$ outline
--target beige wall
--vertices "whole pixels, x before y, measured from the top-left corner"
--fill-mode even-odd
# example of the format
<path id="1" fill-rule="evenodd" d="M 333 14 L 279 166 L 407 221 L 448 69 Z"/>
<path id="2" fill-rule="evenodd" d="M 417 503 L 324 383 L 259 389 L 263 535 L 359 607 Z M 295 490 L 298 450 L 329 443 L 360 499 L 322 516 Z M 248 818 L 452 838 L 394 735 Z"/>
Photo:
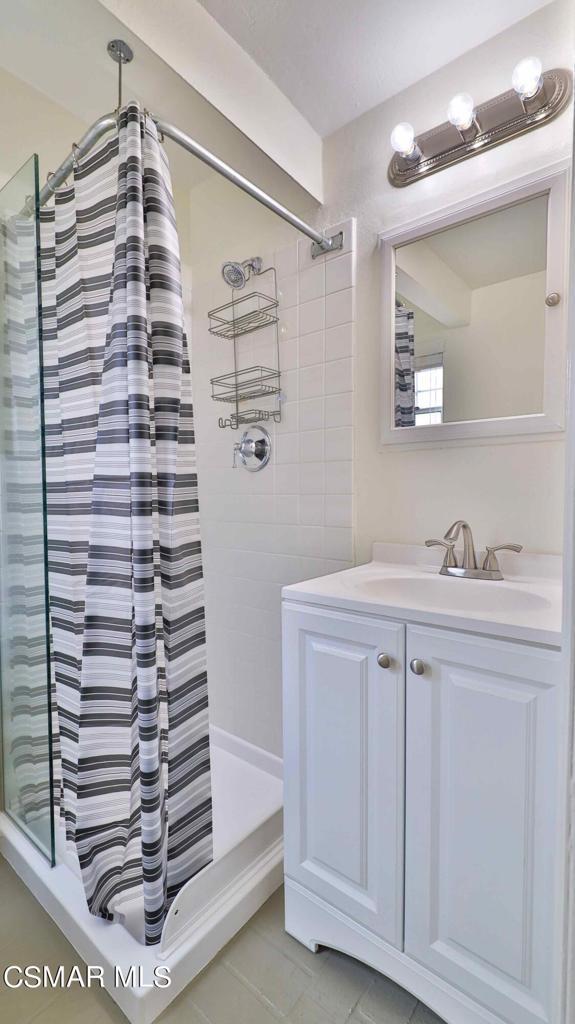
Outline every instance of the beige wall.
<path id="1" fill-rule="evenodd" d="M 471 296 L 471 316 L 469 325 L 439 331 L 429 351 L 442 351 L 444 364 L 444 421 L 451 422 L 463 420 L 511 416 L 542 412 L 543 393 L 545 272 L 539 272 L 473 290 Z"/>
<path id="2" fill-rule="evenodd" d="M 39 154 L 40 172 L 40 186 L 44 183 L 48 172 L 55 169 L 70 151 L 72 143 L 78 140 L 86 130 L 87 125 L 39 92 L 0 67 L 0 140 L 0 187 L 35 153 Z"/>
<path id="3" fill-rule="evenodd" d="M 399 191 L 390 186 L 385 175 L 390 155 L 389 133 L 396 122 L 409 119 L 419 131 L 443 121 L 448 100 L 456 91 L 470 91 L 478 103 L 508 88 L 513 65 L 524 55 L 539 54 L 545 67 L 571 67 L 573 52 L 573 5 L 563 1 L 554 3 L 333 134 L 325 144 L 326 205 L 321 214 L 326 225 L 354 214 L 358 221 L 358 310 L 356 356 L 356 393 L 362 397 L 356 404 L 355 463 L 356 485 L 356 552 L 359 561 L 369 559 L 371 544 L 377 540 L 417 543 L 444 530 L 455 517 L 469 518 L 480 546 L 511 537 L 533 551 L 558 552 L 562 544 L 563 444 L 556 441 L 510 443 L 428 449 L 419 451 L 381 450 L 379 444 L 380 295 L 381 291 L 377 234 L 453 203 L 571 154 L 572 111 L 544 128 Z"/>

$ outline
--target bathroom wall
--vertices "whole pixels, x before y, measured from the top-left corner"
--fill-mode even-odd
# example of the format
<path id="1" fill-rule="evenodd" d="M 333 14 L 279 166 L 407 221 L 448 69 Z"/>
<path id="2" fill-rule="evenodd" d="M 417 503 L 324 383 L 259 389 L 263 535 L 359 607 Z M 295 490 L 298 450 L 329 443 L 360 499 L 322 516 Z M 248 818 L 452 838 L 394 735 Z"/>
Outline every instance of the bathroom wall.
<path id="1" fill-rule="evenodd" d="M 429 351 L 444 351 L 444 419 L 448 421 L 519 415 L 543 411 L 544 313 L 545 273 L 538 272 L 473 290 L 471 294 L 471 315 L 470 324 L 439 333 Z"/>
<path id="2" fill-rule="evenodd" d="M 186 296 L 190 324 L 202 534 L 204 552 L 211 722 L 281 755 L 281 681 L 280 598 L 282 585 L 345 568 L 353 561 L 352 500 L 352 367 L 355 272 L 352 224 L 345 225 L 347 245 L 343 253 L 311 261 L 311 243 L 226 182 L 214 177 L 190 191 L 188 233 L 180 232 L 187 271 Z M 277 269 L 280 294 L 280 360 L 283 398 L 281 424 L 265 424 L 273 439 L 272 463 L 256 475 L 232 466 L 233 446 L 242 432 L 218 428 L 218 417 L 229 415 L 231 408 L 211 400 L 210 377 L 233 370 L 232 343 L 209 334 L 207 311 L 230 300 L 231 292 L 220 276 L 224 259 L 244 259 L 258 254 Z M 238 340 L 239 366 L 274 365 L 274 332 L 269 328 Z M 271 279 L 267 276 L 247 285 L 268 293 Z"/>
<path id="3" fill-rule="evenodd" d="M 380 449 L 379 440 L 380 395 L 380 270 L 377 233 L 457 202 L 571 154 L 572 110 L 548 126 L 405 189 L 393 189 L 385 177 L 390 156 L 389 133 L 396 122 L 408 119 L 420 132 L 444 120 L 448 99 L 457 91 L 471 91 L 477 104 L 510 87 L 511 69 L 520 58 L 535 52 L 546 67 L 572 67 L 573 45 L 573 9 L 570 3 L 559 0 L 339 130 L 325 141 L 325 177 L 326 201 L 321 217 L 327 224 L 354 214 L 357 218 L 358 271 L 355 377 L 356 381 L 355 456 L 357 522 L 356 555 L 359 562 L 369 558 L 372 542 L 379 539 L 415 543 L 444 531 L 451 521 L 459 516 L 471 520 L 479 545 L 513 538 L 534 551 L 559 552 L 562 543 L 563 441 L 480 444 L 409 451 Z"/>
<path id="4" fill-rule="evenodd" d="M 0 187 L 35 153 L 39 154 L 40 172 L 40 184 L 43 185 L 48 172 L 55 169 L 69 152 L 72 143 L 86 131 L 87 124 L 74 116 L 44 95 L 0 67 L 0 94 L 3 98 L 0 108 L 0 136 L 2 143 L 0 150 Z"/>

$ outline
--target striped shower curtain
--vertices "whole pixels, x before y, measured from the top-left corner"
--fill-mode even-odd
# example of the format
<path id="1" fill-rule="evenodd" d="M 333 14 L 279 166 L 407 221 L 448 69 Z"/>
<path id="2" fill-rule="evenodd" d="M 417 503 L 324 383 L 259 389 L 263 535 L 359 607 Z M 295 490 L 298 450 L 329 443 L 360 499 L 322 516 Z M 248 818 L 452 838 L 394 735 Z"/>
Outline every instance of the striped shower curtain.
<path id="1" fill-rule="evenodd" d="M 415 390 L 414 367 L 414 313 L 399 305 L 395 312 L 395 427 L 415 426 Z"/>
<path id="2" fill-rule="evenodd" d="M 59 750 L 57 769 L 58 802 L 68 841 L 76 850 L 90 912 L 103 918 L 122 920 L 143 944 L 158 943 L 168 908 L 182 886 L 213 858 L 204 605 L 190 366 L 184 332 L 179 250 L 168 164 L 153 123 L 133 102 L 121 111 L 118 135 L 99 146 L 75 168 L 73 183 L 57 192 L 54 209 L 42 213 L 42 266 L 47 448 L 49 568 L 53 676 Z"/>

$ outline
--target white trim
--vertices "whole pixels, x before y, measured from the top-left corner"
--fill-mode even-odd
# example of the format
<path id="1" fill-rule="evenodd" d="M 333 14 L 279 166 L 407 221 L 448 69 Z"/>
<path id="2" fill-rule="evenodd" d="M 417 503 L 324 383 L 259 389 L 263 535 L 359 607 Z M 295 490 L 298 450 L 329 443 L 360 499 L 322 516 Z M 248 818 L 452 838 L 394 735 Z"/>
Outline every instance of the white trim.
<path id="1" fill-rule="evenodd" d="M 566 308 L 565 295 L 568 229 L 568 165 L 563 161 L 545 170 L 528 175 L 462 202 L 452 205 L 437 213 L 423 217 L 379 235 L 382 257 L 382 385 L 381 444 L 385 446 L 401 444 L 413 447 L 434 447 L 480 439 L 492 441 L 503 437 L 548 439 L 564 429 L 565 403 L 565 360 Z M 558 291 L 563 299 L 559 305 L 545 310 L 545 353 L 543 413 L 414 427 L 394 427 L 394 363 L 393 356 L 395 293 L 395 247 L 448 227 L 544 192 L 549 192 L 547 247 L 547 271 L 546 292 Z"/>
<path id="2" fill-rule="evenodd" d="M 564 855 L 559 885 L 565 887 L 556 894 L 562 911 L 559 917 L 559 935 L 563 943 L 564 954 L 556 968 L 562 996 L 559 1018 L 565 1024 L 575 1020 L 575 734 L 575 641 L 574 626 L 575 604 L 575 337 L 575 247 L 571 247 L 568 294 L 567 367 L 567 394 L 564 505 L 563 578 L 563 662 L 565 679 L 563 720 L 566 755 L 566 770 L 563 790 L 564 822 Z M 575 210 L 573 180 L 572 181 L 571 225 Z"/>
<path id="3" fill-rule="evenodd" d="M 499 1018 L 414 960 L 294 881 L 285 877 L 285 894 L 286 931 L 314 952 L 323 945 L 355 957 L 391 979 L 418 998 L 443 1019 L 461 1024 L 503 1024 Z"/>
<path id="4" fill-rule="evenodd" d="M 283 760 L 278 756 L 250 742 L 215 725 L 210 725 L 210 741 L 221 748 L 279 779 L 283 779 Z"/>

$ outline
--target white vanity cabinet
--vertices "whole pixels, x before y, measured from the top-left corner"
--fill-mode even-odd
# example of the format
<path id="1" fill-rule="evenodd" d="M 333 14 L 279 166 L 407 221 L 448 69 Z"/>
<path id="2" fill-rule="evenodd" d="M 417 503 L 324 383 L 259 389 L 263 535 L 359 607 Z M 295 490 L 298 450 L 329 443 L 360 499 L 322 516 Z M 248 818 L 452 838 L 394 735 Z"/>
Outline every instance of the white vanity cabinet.
<path id="1" fill-rule="evenodd" d="M 287 930 L 309 946 L 330 945 L 369 963 L 411 991 L 452 1024 L 558 1024 L 555 993 L 558 781 L 558 707 L 559 651 L 552 648 L 305 604 L 287 599 L 284 603 L 285 855 Z"/>
<path id="2" fill-rule="evenodd" d="M 403 936 L 404 750 L 404 674 L 405 627 L 401 624 L 299 606 L 284 608 L 285 740 L 284 749 L 285 799 L 285 862 L 287 875 L 400 949 Z M 389 667 L 383 670 L 376 659 L 383 653 L 389 660 Z"/>

